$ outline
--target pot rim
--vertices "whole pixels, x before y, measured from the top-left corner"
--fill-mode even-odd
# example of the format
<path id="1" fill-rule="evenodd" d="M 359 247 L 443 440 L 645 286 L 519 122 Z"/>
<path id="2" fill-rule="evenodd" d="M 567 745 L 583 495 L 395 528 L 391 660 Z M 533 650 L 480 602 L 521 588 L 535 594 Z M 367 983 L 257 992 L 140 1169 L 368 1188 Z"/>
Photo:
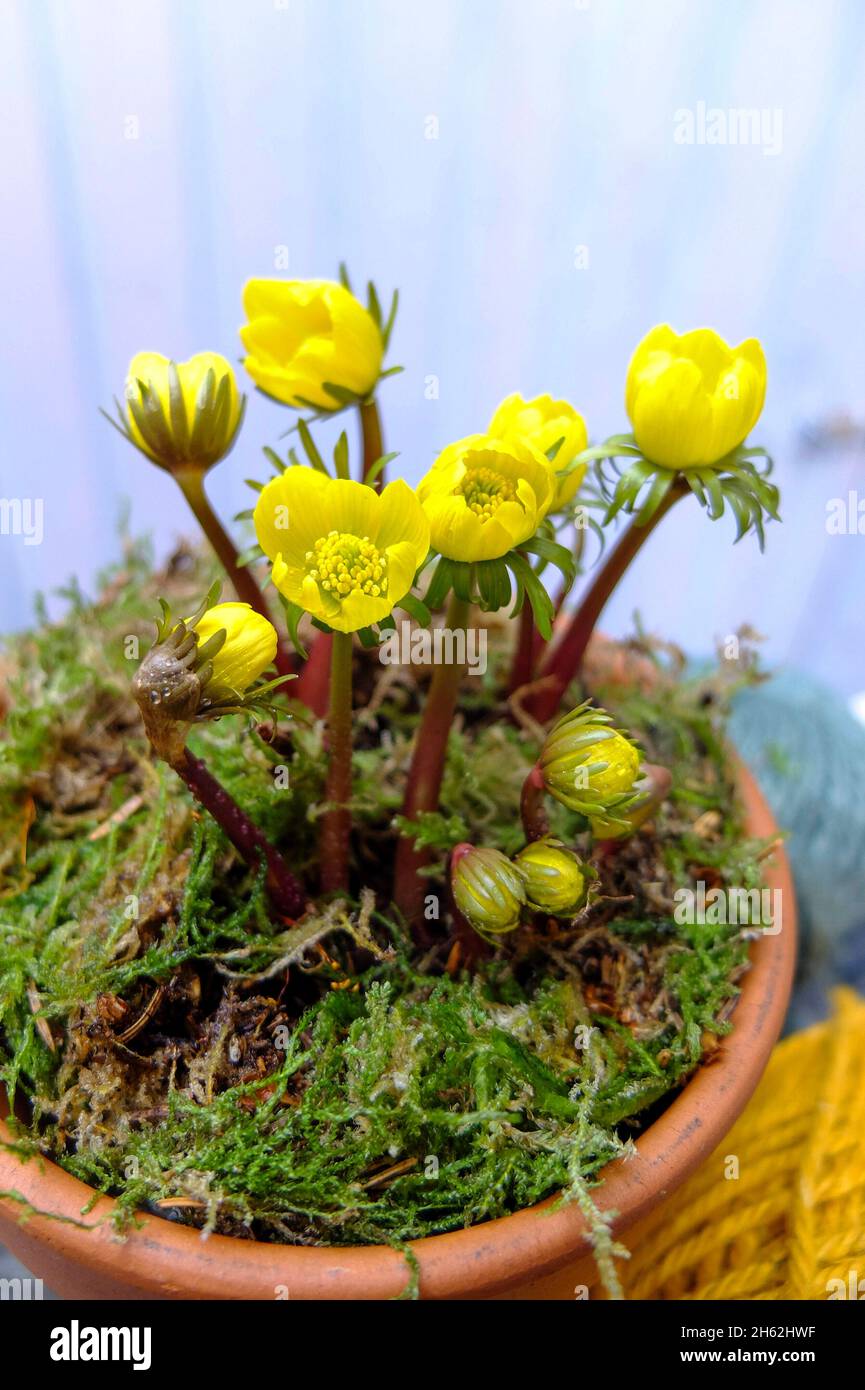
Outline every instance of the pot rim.
<path id="1" fill-rule="evenodd" d="M 120 1241 L 108 1221 L 117 1202 L 102 1196 L 91 1206 L 95 1191 L 46 1158 L 26 1159 L 0 1148 L 0 1191 L 14 1191 L 37 1211 L 26 1222 L 27 1245 L 43 1247 L 50 1264 L 73 1263 L 90 1270 L 102 1282 L 134 1287 L 140 1297 L 247 1299 L 391 1299 L 405 1292 L 409 1273 L 404 1255 L 387 1246 L 320 1247 L 283 1245 L 211 1235 L 148 1214 Z M 613 1212 L 612 1231 L 618 1235 L 676 1188 L 715 1148 L 749 1101 L 781 1029 L 792 984 L 796 949 L 795 899 L 790 865 L 781 845 L 766 870 L 766 887 L 782 889 L 784 924 L 778 935 L 763 935 L 752 944 L 751 963 L 733 1013 L 734 1027 L 657 1120 L 636 1141 L 634 1155 L 608 1163 L 592 1195 L 600 1211 Z M 422 1297 L 435 1299 L 487 1297 L 536 1281 L 592 1252 L 587 1222 L 576 1203 L 561 1205 L 554 1195 L 537 1206 L 458 1231 L 422 1238 L 410 1245 L 419 1265 Z M 776 823 L 750 771 L 735 758 L 736 775 L 752 837 L 776 835 Z M 5 1196 L 0 1199 L 0 1221 L 9 1229 L 21 1220 L 22 1204 Z M 0 1087 L 0 1141 L 15 1142 L 3 1120 L 9 1109 Z M 56 1220 L 57 1215 L 75 1222 L 101 1220 L 92 1230 Z"/>

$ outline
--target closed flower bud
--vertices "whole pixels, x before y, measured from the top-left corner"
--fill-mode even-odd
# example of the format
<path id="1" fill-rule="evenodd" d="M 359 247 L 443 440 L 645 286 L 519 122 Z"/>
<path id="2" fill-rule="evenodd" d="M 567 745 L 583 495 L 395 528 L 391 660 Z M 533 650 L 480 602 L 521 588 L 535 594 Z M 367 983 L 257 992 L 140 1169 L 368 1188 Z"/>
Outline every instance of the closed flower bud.
<path id="1" fill-rule="evenodd" d="M 506 439 L 521 437 L 528 440 L 546 456 L 555 445 L 559 446 L 551 462 L 557 476 L 557 487 L 553 509 L 563 508 L 574 498 L 584 478 L 588 464 L 581 464 L 563 477 L 562 473 L 575 458 L 587 448 L 588 438 L 584 419 L 569 402 L 544 395 L 527 401 L 516 392 L 501 402 L 490 423 L 489 432 L 492 436 Z"/>
<path id="2" fill-rule="evenodd" d="M 628 368 L 625 402 L 638 448 L 650 462 L 672 469 L 711 467 L 742 444 L 762 412 L 766 386 L 766 364 L 761 344 L 753 337 L 732 348 L 710 329 L 698 329 L 679 336 L 667 324 L 653 328 L 637 347 Z"/>
<path id="3" fill-rule="evenodd" d="M 208 468 L 225 456 L 234 444 L 244 411 L 244 398 L 239 395 L 233 369 L 223 356 L 208 352 L 197 354 L 184 363 L 177 363 L 157 353 L 141 352 L 130 363 L 125 390 L 125 413 L 121 410 L 121 428 L 131 442 L 159 466 L 174 472 Z"/>
<path id="4" fill-rule="evenodd" d="M 630 740 L 611 726 L 610 715 L 586 701 L 561 719 L 547 735 L 538 765 L 545 790 L 565 806 L 588 817 L 604 816 L 617 821 L 634 800 L 634 783 L 639 775 L 641 756 L 639 750 Z"/>
<path id="5" fill-rule="evenodd" d="M 211 700 L 222 701 L 241 698 L 273 663 L 277 645 L 277 632 L 270 622 L 246 603 L 226 602 L 207 609 L 196 625 L 199 648 L 220 631 L 225 631 L 225 640 L 211 659 L 212 672 L 207 682 L 207 695 Z"/>
<path id="6" fill-rule="evenodd" d="M 385 343 L 374 319 L 347 288 L 336 282 L 253 279 L 245 285 L 242 305 L 249 321 L 239 331 L 247 353 L 243 364 L 261 391 L 294 408 L 313 407 L 324 412 L 341 409 L 343 392 L 363 399 L 373 391 L 381 371 Z M 337 388 L 337 396 L 326 389 L 330 386 Z"/>
<path id="7" fill-rule="evenodd" d="M 569 917 L 578 911 L 586 898 L 586 879 L 581 862 L 576 855 L 555 839 L 547 837 L 530 843 L 516 857 L 515 861 L 524 874 L 527 902 L 531 907 L 554 916 Z"/>
<path id="8" fill-rule="evenodd" d="M 519 924 L 521 910 L 526 902 L 524 874 L 499 850 L 462 844 L 454 849 L 451 860 L 451 885 L 456 906 L 472 927 L 482 935 L 496 935 L 514 930 Z"/>

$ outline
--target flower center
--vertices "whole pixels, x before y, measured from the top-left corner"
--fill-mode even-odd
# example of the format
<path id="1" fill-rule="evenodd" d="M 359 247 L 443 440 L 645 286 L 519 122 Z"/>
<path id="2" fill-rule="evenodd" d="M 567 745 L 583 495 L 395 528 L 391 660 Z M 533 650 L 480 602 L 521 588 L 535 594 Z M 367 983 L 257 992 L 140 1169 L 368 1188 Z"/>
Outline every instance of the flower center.
<path id="1" fill-rule="evenodd" d="M 332 530 L 328 535 L 316 541 L 313 550 L 307 552 L 305 559 L 311 565 L 310 574 L 323 590 L 340 599 L 356 591 L 375 597 L 381 596 L 387 577 L 387 560 L 368 537 L 360 537 Z"/>
<path id="2" fill-rule="evenodd" d="M 496 512 L 503 502 L 515 500 L 516 492 L 513 483 L 490 468 L 484 467 L 468 468 L 456 491 L 465 497 L 466 505 L 483 521 L 489 520 Z"/>

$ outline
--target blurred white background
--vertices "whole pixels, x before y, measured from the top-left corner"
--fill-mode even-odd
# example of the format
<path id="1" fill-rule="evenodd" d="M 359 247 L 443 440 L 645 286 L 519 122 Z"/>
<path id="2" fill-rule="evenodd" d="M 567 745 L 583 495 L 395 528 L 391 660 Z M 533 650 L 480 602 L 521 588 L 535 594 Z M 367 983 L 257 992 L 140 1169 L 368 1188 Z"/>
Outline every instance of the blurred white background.
<path id="1" fill-rule="evenodd" d="M 756 438 L 775 451 L 786 523 L 771 530 L 766 558 L 749 538 L 733 549 L 730 519 L 711 525 L 690 501 L 655 536 L 604 620 L 609 631 L 627 631 L 635 606 L 647 625 L 702 653 L 746 619 L 769 636 L 768 656 L 814 671 L 847 696 L 865 687 L 861 624 L 865 536 L 826 534 L 826 502 L 865 487 L 862 428 L 845 447 L 802 447 L 802 432 L 841 414 L 865 422 L 863 191 L 865 5 L 853 0 L 328 0 L 0 0 L 0 89 L 3 335 L 0 347 L 0 497 L 43 497 L 46 533 L 40 547 L 0 534 L 0 629 L 28 623 L 34 594 L 78 575 L 85 588 L 117 551 L 116 525 L 123 498 L 131 499 L 131 529 L 153 532 L 159 551 L 189 526 L 174 484 L 123 443 L 96 412 L 121 390 L 129 357 L 142 347 L 182 358 L 204 347 L 239 356 L 240 289 L 250 275 L 288 274 L 331 277 L 344 257 L 360 282 L 373 275 L 383 294 L 399 284 L 403 301 L 391 354 L 407 371 L 382 386 L 386 442 L 415 481 L 445 443 L 484 426 L 499 398 L 514 389 L 568 396 L 586 415 L 593 439 L 627 427 L 622 401 L 625 366 L 635 342 L 658 320 L 682 329 L 709 323 L 730 340 L 759 335 L 770 363 L 770 394 Z M 276 443 L 294 416 L 255 396 L 237 449 L 210 478 L 210 493 L 224 518 L 250 503 L 243 477 L 265 475 L 259 446 Z M 772 140 L 750 145 L 677 144 L 676 112 L 707 107 L 763 111 Z"/>

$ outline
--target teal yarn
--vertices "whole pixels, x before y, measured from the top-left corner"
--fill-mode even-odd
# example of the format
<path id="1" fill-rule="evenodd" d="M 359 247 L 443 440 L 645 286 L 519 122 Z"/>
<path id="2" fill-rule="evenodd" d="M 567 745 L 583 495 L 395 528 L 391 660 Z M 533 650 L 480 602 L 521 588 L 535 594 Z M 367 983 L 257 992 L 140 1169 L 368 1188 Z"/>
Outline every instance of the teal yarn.
<path id="1" fill-rule="evenodd" d="M 846 982 L 865 992 L 865 731 L 839 697 L 803 673 L 784 669 L 765 684 L 744 690 L 735 699 L 730 728 L 731 739 L 758 780 L 785 837 L 796 885 L 800 930 L 800 953 L 797 981 L 788 1022 L 790 1031 L 813 1022 L 829 1013 L 828 992 L 835 983 Z"/>

